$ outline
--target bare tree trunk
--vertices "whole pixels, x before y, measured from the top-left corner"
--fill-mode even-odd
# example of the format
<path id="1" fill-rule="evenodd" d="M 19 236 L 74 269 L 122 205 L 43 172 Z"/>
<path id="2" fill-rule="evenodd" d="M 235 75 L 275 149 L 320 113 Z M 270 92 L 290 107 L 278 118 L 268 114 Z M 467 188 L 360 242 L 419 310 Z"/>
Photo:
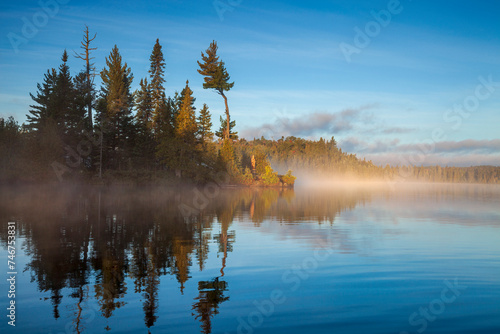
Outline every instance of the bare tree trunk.
<path id="1" fill-rule="evenodd" d="M 81 43 L 81 49 L 83 49 L 83 52 L 79 54 L 75 52 L 75 57 L 84 60 L 86 65 L 85 69 L 86 79 L 86 92 L 88 100 L 87 108 L 88 120 L 88 128 L 91 134 L 93 133 L 92 107 L 92 88 L 94 73 L 92 73 L 94 69 L 93 63 L 91 63 L 92 58 L 90 55 L 91 51 L 98 49 L 96 48 L 91 48 L 90 44 L 96 37 L 96 33 L 93 38 L 89 38 L 89 31 L 88 26 L 85 26 L 83 40 Z M 94 165 L 92 164 L 92 154 L 87 158 L 90 166 Z M 101 155 L 102 153 L 102 146 L 101 148 Z M 100 172 L 101 175 L 101 169 Z"/>
<path id="2" fill-rule="evenodd" d="M 84 60 L 86 64 L 86 71 L 87 93 L 89 94 L 89 98 L 92 94 L 92 79 L 95 74 L 91 73 L 93 69 L 93 65 L 90 61 L 94 58 L 90 56 L 90 52 L 98 48 L 90 48 L 90 44 L 96 37 L 96 33 L 93 38 L 89 38 L 89 33 L 88 26 L 85 26 L 84 34 L 81 48 L 84 50 L 83 53 L 77 54 L 75 51 L 75 57 Z M 89 121 L 89 125 L 91 130 L 93 128 L 92 121 L 92 102 L 90 99 L 87 106 L 87 110 Z"/>
<path id="3" fill-rule="evenodd" d="M 228 105 L 227 98 L 224 94 L 223 91 L 221 94 L 224 99 L 225 105 L 226 115 L 226 119 L 227 125 L 226 123 L 225 139 L 230 139 L 230 117 Z"/>

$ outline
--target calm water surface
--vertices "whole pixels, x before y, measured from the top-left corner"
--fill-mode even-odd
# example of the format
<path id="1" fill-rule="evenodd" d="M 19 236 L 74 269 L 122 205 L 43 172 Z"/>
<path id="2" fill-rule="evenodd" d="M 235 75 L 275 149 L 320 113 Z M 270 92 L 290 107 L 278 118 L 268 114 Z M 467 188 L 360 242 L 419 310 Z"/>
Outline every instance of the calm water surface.
<path id="1" fill-rule="evenodd" d="M 71 189 L 59 187 L 0 189 L 0 266 L 3 278 L 0 284 L 1 332 L 34 333 L 321 333 L 500 333 L 500 188 L 494 186 L 432 185 L 407 187 L 369 189 L 355 186 L 324 189 L 298 188 L 292 191 L 241 189 L 207 189 L 85 188 Z M 15 221 L 17 231 L 16 328 L 7 325 L 7 260 L 8 221 Z"/>

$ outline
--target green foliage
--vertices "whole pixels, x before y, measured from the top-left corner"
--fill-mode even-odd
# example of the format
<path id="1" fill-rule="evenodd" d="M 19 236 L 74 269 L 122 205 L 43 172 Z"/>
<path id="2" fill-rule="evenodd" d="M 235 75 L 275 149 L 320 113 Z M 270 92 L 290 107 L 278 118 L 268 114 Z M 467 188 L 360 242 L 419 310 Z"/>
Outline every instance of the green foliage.
<path id="1" fill-rule="evenodd" d="M 214 135 L 211 129 L 212 127 L 211 115 L 207 105 L 205 103 L 200 111 L 198 118 L 197 117 L 198 130 L 197 134 L 200 139 L 202 143 L 211 142 L 213 139 L 213 135 Z"/>
<path id="2" fill-rule="evenodd" d="M 190 145 L 194 144 L 196 139 L 197 125 L 195 115 L 195 111 L 192 103 L 194 98 L 192 96 L 193 93 L 189 86 L 189 81 L 186 81 L 186 85 L 184 89 L 184 96 L 181 104 L 179 110 L 176 120 L 176 136 L 185 142 Z"/>
<path id="3" fill-rule="evenodd" d="M 190 88 L 186 85 L 187 86 L 182 89 L 181 93 L 176 95 L 176 106 L 178 110 L 180 109 L 182 105 L 187 94 L 191 95 L 191 99 L 190 106 L 193 110 L 197 110 L 196 109 L 194 105 L 196 98 L 192 97 L 192 92 Z"/>
<path id="4" fill-rule="evenodd" d="M 133 104 L 133 97 L 130 91 L 130 88 L 133 78 L 131 71 L 127 64 L 122 62 L 122 58 L 116 45 L 115 45 L 110 54 L 106 59 L 106 66 L 101 72 L 101 78 L 103 82 L 100 99 L 96 112 L 96 116 L 101 128 L 105 129 L 103 143 L 103 168 L 109 168 L 118 169 L 127 168 L 127 164 L 129 164 L 130 152 L 133 146 L 134 139 L 133 135 L 136 131 L 133 122 L 131 111 Z"/>
<path id="5" fill-rule="evenodd" d="M 220 61 L 217 55 L 217 48 L 218 50 L 217 42 L 213 41 L 212 42 L 206 52 L 206 56 L 202 51 L 201 56 L 203 62 L 197 61 L 200 68 L 198 71 L 204 78 L 203 89 L 213 89 L 223 97 L 225 103 L 226 121 L 226 127 L 223 138 L 226 139 L 230 139 L 230 127 L 231 123 L 227 99 L 223 91 L 229 91 L 234 86 L 234 82 L 230 83 L 230 77 L 226 69 L 223 61 Z"/>
<path id="6" fill-rule="evenodd" d="M 132 107 L 133 100 L 130 88 L 133 78 L 131 70 L 126 63 L 122 63 L 122 58 L 116 45 L 115 45 L 110 54 L 106 59 L 106 67 L 101 72 L 101 78 L 103 83 L 101 96 L 105 98 L 107 103 L 106 115 L 109 119 L 113 119 L 116 115 L 118 119 L 125 114 L 129 114 Z"/>
<path id="7" fill-rule="evenodd" d="M 63 51 L 62 62 L 57 71 L 53 68 L 45 74 L 43 83 L 37 85 L 38 91 L 36 95 L 30 94 L 35 104 L 30 106 L 32 108 L 27 116 L 28 122 L 26 129 L 29 133 L 26 137 L 26 152 L 30 151 L 30 154 L 38 159 L 32 166 L 37 166 L 37 177 L 47 174 L 47 167 L 54 161 L 64 162 L 68 155 L 68 150 L 76 151 L 78 145 L 84 138 L 84 130 L 90 130 L 90 125 L 85 108 L 92 98 L 88 91 L 85 77 L 82 72 L 73 79 L 67 64 L 68 58 L 67 52 Z M 79 169 L 91 166 L 78 164 L 79 158 L 73 167 Z M 39 155 L 40 151 L 48 154 Z"/>
<path id="8" fill-rule="evenodd" d="M 296 178 L 296 177 L 292 175 L 292 170 L 288 170 L 286 174 L 282 176 L 282 181 L 287 184 L 290 185 L 294 185 Z"/>
<path id="9" fill-rule="evenodd" d="M 158 115 L 164 107 L 166 99 L 165 94 L 165 90 L 163 84 L 165 83 L 164 74 L 165 63 L 163 54 L 162 47 L 159 42 L 159 39 L 157 39 L 150 57 L 150 70 L 149 68 L 150 80 L 151 100 L 153 111 L 154 116 L 153 121 L 156 121 Z"/>
<path id="10" fill-rule="evenodd" d="M 222 95 L 224 91 L 228 91 L 234 86 L 234 82 L 231 83 L 229 82 L 230 78 L 224 65 L 224 62 L 220 61 L 217 55 L 218 46 L 216 41 L 212 41 L 209 47 L 206 51 L 206 56 L 202 51 L 201 56 L 203 62 L 197 61 L 200 68 L 198 72 L 205 77 L 204 78 L 203 89 L 213 89 Z"/>
<path id="11" fill-rule="evenodd" d="M 140 80 L 140 88 L 134 92 L 134 97 L 136 112 L 136 122 L 141 125 L 142 129 L 148 129 L 152 130 L 153 126 L 152 122 L 153 114 L 153 103 L 151 87 L 148 83 L 147 78 Z"/>
<path id="12" fill-rule="evenodd" d="M 175 170 L 176 158 L 176 141 L 172 117 L 175 107 L 175 103 L 172 98 L 168 98 L 165 105 L 157 116 L 156 123 L 156 129 L 155 136 L 157 141 L 156 152 L 156 156 L 161 164 L 169 170 Z"/>
<path id="13" fill-rule="evenodd" d="M 1 181 L 20 176 L 18 174 L 22 161 L 19 153 L 23 148 L 23 144 L 19 126 L 11 115 L 7 120 L 0 118 L 0 181 Z"/>
<path id="14" fill-rule="evenodd" d="M 218 159 L 219 161 L 219 167 L 222 171 L 226 171 L 230 176 L 233 182 L 238 180 L 241 175 L 238 164 L 238 160 L 235 153 L 233 145 L 230 140 L 224 140 L 224 141 L 220 150 Z"/>
<path id="15" fill-rule="evenodd" d="M 55 97 L 53 93 L 56 88 L 57 76 L 57 71 L 53 68 L 44 74 L 44 79 L 42 84 L 37 84 L 38 91 L 35 96 L 30 92 L 30 96 L 35 103 L 34 105 L 30 105 L 31 110 L 27 116 L 28 124 L 28 129 L 31 131 L 41 131 L 46 121 L 50 118 L 55 118 L 54 101 Z"/>
<path id="16" fill-rule="evenodd" d="M 250 168 L 246 167 L 244 172 L 241 176 L 240 183 L 244 185 L 252 185 L 254 182 L 254 178 Z"/>
<path id="17" fill-rule="evenodd" d="M 265 169 L 265 173 L 261 175 L 261 179 L 263 184 L 269 186 L 274 186 L 279 184 L 280 182 L 279 178 L 277 173 L 273 171 L 273 170 L 270 166 L 266 166 Z"/>
<path id="18" fill-rule="evenodd" d="M 224 139 L 227 127 L 227 120 L 220 116 L 220 121 L 221 125 L 219 129 L 215 134 L 218 138 L 222 140 Z M 238 140 L 238 132 L 234 132 L 233 129 L 236 125 L 236 121 L 234 120 L 230 122 L 230 134 L 229 138 L 232 140 Z"/>
<path id="19" fill-rule="evenodd" d="M 269 162 L 265 153 L 261 150 L 255 150 L 252 155 L 254 156 L 255 162 L 255 166 L 256 174 L 260 176 L 266 173 L 266 167 L 270 166 Z"/>

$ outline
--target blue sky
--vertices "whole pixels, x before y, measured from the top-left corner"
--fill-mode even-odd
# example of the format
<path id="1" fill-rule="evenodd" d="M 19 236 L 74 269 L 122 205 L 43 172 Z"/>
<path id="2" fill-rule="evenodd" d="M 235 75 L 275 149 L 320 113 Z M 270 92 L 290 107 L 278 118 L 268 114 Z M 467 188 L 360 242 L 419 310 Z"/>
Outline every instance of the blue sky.
<path id="1" fill-rule="evenodd" d="M 99 1 L 54 0 L 45 2 L 53 12 L 44 11 L 44 1 L 21 1 L 1 4 L 0 87 L 0 117 L 13 116 L 22 124 L 31 102 L 29 92 L 34 93 L 46 70 L 59 67 L 62 50 L 78 50 L 85 23 L 97 36 L 94 45 L 99 49 L 94 53 L 96 66 L 100 71 L 114 43 L 134 73 L 133 89 L 147 73 L 150 54 L 156 38 L 160 39 L 166 59 L 166 87 L 168 96 L 182 89 L 188 79 L 194 92 L 198 109 L 204 102 L 209 105 L 216 126 L 224 108 L 223 101 L 216 93 L 202 89 L 202 78 L 197 72 L 196 62 L 212 40 L 218 40 L 220 56 L 236 84 L 228 94 L 230 110 L 240 135 L 250 139 L 254 137 L 279 138 L 290 135 L 313 138 L 334 136 L 342 149 L 381 164 L 435 164 L 463 166 L 483 164 L 500 165 L 500 4 L 496 1 L 398 1 L 256 1 L 252 0 L 154 1 Z M 74 75 L 84 67 L 80 60 L 71 57 L 69 64 Z M 27 29 L 30 23 L 35 25 L 36 31 Z"/>

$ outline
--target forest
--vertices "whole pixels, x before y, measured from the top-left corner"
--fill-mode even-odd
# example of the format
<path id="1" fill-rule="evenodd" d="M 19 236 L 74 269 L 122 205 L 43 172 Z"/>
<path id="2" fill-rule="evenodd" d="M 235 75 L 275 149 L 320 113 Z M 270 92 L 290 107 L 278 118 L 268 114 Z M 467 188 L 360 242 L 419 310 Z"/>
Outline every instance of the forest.
<path id="1" fill-rule="evenodd" d="M 223 98 L 226 114 L 220 117 L 220 126 L 215 133 L 211 112 L 206 103 L 197 111 L 192 90 L 187 80 L 185 86 L 168 97 L 164 87 L 166 63 L 159 38 L 154 45 L 150 57 L 149 76 L 139 80 L 139 89 L 132 91 L 133 73 L 115 45 L 105 60 L 106 67 L 97 73 L 93 61 L 92 53 L 96 48 L 91 44 L 97 35 L 92 36 L 87 27 L 84 32 L 80 53 L 73 55 L 82 60 L 83 70 L 72 76 L 68 63 L 68 53 L 64 49 L 58 68 L 47 69 L 35 93 L 29 93 L 33 102 L 27 115 L 27 122 L 21 125 L 12 117 L 0 118 L 0 183 L 50 182 L 55 181 L 90 183 L 176 184 L 180 182 L 207 183 L 224 174 L 226 183 L 242 185 L 277 186 L 293 186 L 296 178 L 291 170 L 301 173 L 312 172 L 320 177 L 345 176 L 364 179 L 403 180 L 418 180 L 434 182 L 500 183 L 500 167 L 482 166 L 464 168 L 454 167 L 378 166 L 338 147 L 335 138 L 314 140 L 292 137 L 271 140 L 263 138 L 250 140 L 238 137 L 235 120 L 231 119 L 227 93 L 233 86 L 225 64 L 219 57 L 217 41 L 213 41 L 197 62 L 198 72 L 204 79 L 203 88 L 212 90 Z M 96 87 L 95 76 L 100 77 L 101 87 Z"/>

